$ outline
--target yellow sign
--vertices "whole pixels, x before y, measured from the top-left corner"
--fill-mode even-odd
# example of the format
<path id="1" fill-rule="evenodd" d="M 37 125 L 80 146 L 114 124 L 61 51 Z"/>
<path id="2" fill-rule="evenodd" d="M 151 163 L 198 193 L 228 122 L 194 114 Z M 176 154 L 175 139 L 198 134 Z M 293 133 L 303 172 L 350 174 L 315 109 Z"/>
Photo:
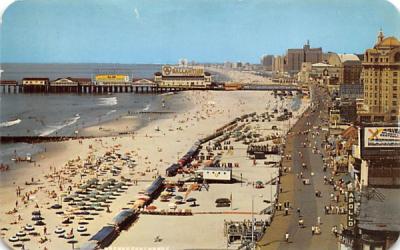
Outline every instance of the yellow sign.
<path id="1" fill-rule="evenodd" d="M 365 127 L 364 130 L 365 136 L 364 134 L 365 147 L 379 147 L 377 148 L 386 147 L 400 147 L 400 128 L 396 127 Z"/>
<path id="2" fill-rule="evenodd" d="M 163 76 L 203 76 L 204 74 L 204 67 L 185 67 L 167 66 L 163 66 L 162 68 L 162 72 Z"/>
<path id="3" fill-rule="evenodd" d="M 129 76 L 125 75 L 115 74 L 103 74 L 99 75 L 95 75 L 97 76 L 95 78 L 97 82 L 128 82 L 129 80 Z"/>

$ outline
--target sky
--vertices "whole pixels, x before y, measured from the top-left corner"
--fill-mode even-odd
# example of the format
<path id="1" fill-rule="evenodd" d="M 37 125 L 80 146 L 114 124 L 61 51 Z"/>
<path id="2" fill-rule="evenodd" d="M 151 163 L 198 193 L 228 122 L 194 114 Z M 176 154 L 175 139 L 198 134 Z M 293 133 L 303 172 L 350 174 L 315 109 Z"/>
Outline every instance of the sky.
<path id="1" fill-rule="evenodd" d="M 400 37 L 400 12 L 389 2 L 382 0 L 19 0 L 10 5 L 4 12 L 0 26 L 0 62 L 29 63 L 175 63 L 181 58 L 186 58 L 190 61 L 209 62 L 239 61 L 257 63 L 263 54 L 283 55 L 288 48 L 300 48 L 309 39 L 312 47 L 322 47 L 324 52 L 351 53 L 362 53 L 374 45 L 378 33 L 381 28 L 386 35 Z"/>

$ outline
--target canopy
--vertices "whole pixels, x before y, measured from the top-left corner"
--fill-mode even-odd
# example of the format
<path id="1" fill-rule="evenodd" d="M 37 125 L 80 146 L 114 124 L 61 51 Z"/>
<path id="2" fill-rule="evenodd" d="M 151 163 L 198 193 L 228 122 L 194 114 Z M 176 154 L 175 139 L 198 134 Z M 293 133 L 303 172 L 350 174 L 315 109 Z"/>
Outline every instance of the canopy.
<path id="1" fill-rule="evenodd" d="M 127 210 L 123 210 L 112 219 L 112 223 L 118 226 L 122 224 L 128 220 L 132 219 L 135 215 L 134 211 L 131 209 L 125 209 Z"/>
<path id="2" fill-rule="evenodd" d="M 93 236 L 89 239 L 89 241 L 93 240 L 96 241 L 100 242 L 100 243 L 104 241 L 110 236 L 116 233 L 116 231 L 114 227 L 112 226 L 105 226 Z"/>

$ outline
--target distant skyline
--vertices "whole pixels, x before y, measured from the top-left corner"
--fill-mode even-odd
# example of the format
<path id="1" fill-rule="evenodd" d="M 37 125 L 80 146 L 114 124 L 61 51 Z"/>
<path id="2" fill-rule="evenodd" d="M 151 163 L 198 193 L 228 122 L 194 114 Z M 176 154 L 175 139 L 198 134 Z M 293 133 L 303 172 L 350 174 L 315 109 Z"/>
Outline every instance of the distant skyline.
<path id="1" fill-rule="evenodd" d="M 265 54 L 283 55 L 288 48 L 300 48 L 309 40 L 312 47 L 322 47 L 324 52 L 351 53 L 364 53 L 365 49 L 372 47 L 381 27 L 386 36 L 400 37 L 400 13 L 390 2 L 382 0 L 201 0 L 83 0 L 21 0 L 15 2 L 4 12 L 0 26 L 0 62 L 33 63 L 177 63 L 180 58 L 186 58 L 190 61 L 203 62 L 213 62 L 236 61 L 258 63 L 261 56 Z"/>

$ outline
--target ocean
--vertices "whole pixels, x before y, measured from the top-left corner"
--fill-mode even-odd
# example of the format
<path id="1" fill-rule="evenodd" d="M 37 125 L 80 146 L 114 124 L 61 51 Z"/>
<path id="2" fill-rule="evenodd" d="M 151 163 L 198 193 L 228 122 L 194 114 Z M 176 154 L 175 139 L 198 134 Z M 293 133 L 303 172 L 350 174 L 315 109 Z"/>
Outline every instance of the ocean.
<path id="1" fill-rule="evenodd" d="M 75 130 L 112 120 L 130 113 L 141 111 L 153 111 L 161 109 L 163 99 L 166 103 L 169 110 L 179 110 L 183 108 L 177 100 L 177 95 L 170 95 L 167 99 L 164 95 L 150 94 L 122 93 L 104 94 L 45 94 L 41 93 L 31 94 L 20 94 L 6 93 L 0 95 L 0 135 L 33 135 L 38 136 L 61 135 L 73 135 Z M 108 64 L 5 64 L 0 66 L 3 71 L 1 80 L 20 80 L 25 77 L 47 77 L 54 79 L 61 77 L 90 77 L 94 74 L 101 73 L 123 73 L 138 78 L 150 78 L 155 72 L 160 70 L 161 65 L 130 65 Z M 14 144 L 0 144 L 0 163 L 8 162 L 16 150 L 20 156 L 24 156 L 28 153 L 34 154 L 43 150 L 40 144 L 32 145 L 21 143 Z M 139 124 L 147 122 L 145 115 L 138 115 Z"/>

